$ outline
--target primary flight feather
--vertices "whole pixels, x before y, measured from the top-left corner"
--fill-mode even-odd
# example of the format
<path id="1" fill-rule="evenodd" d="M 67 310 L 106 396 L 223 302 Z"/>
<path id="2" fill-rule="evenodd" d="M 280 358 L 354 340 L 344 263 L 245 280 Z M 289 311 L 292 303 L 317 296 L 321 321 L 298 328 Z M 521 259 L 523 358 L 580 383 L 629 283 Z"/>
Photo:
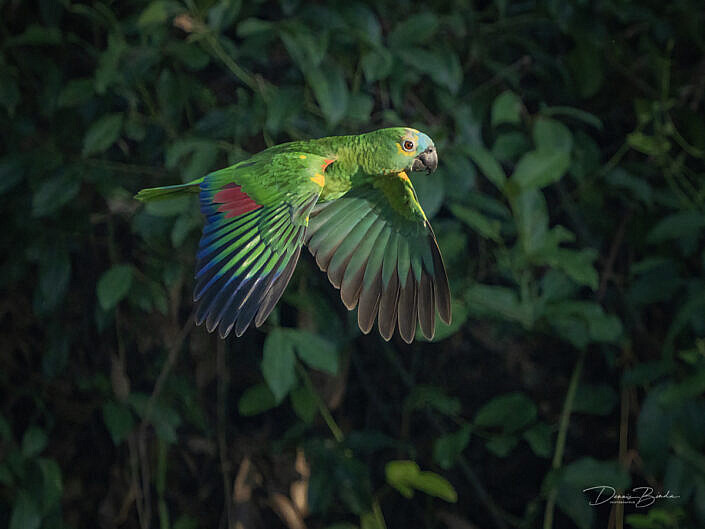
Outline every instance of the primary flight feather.
<path id="1" fill-rule="evenodd" d="M 304 243 L 334 286 L 340 289 L 342 301 L 349 310 L 358 307 L 358 325 L 365 334 L 370 332 L 376 317 L 379 333 L 388 341 L 396 329 L 407 344 L 413 340 L 418 322 L 425 337 L 434 336 L 436 309 L 443 322 L 451 322 L 451 298 L 443 261 L 432 229 L 420 205 L 407 171 L 435 171 L 438 161 L 435 145 L 427 135 L 412 128 L 387 128 L 360 135 L 330 137 L 275 145 L 241 162 L 185 184 L 140 190 L 136 198 L 143 201 L 160 200 L 191 192 L 199 193 L 201 208 L 206 220 L 198 250 L 194 294 L 197 324 L 205 323 L 209 333 L 217 328 L 222 339 L 233 332 L 240 337 L 253 321 L 258 327 L 267 319 L 288 284 Z"/>

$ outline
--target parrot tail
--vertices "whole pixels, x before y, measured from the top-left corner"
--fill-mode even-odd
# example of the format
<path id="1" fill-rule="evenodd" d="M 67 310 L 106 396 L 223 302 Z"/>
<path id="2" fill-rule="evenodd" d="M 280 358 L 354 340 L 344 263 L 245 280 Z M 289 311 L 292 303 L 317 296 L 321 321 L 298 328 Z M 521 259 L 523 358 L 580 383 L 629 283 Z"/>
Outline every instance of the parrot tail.
<path id="1" fill-rule="evenodd" d="M 174 198 L 189 193 L 198 193 L 200 190 L 200 185 L 204 178 L 201 178 L 184 184 L 142 189 L 135 196 L 135 198 L 143 202 L 148 202 Z"/>

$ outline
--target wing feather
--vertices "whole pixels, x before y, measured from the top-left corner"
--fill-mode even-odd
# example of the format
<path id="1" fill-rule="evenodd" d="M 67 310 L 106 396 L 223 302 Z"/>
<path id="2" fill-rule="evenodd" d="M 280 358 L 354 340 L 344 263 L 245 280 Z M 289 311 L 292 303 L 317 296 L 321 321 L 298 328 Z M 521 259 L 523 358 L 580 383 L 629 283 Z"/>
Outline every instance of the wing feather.
<path id="1" fill-rule="evenodd" d="M 284 153 L 254 159 L 250 162 L 212 173 L 203 179 L 200 192 L 201 208 L 207 219 L 199 247 L 194 298 L 197 304 L 195 323 L 204 324 L 209 332 L 217 330 L 224 339 L 233 331 L 240 337 L 254 320 L 256 326 L 261 325 L 274 308 L 290 279 L 299 257 L 310 213 L 318 199 L 321 187 L 314 178 L 326 159 L 315 155 L 296 153 Z"/>
<path id="2" fill-rule="evenodd" d="M 442 320 L 447 323 L 451 320 L 450 293 L 444 265 L 434 234 L 416 198 L 413 188 L 407 178 L 385 175 L 370 183 L 359 185 L 337 200 L 316 206 L 312 213 L 306 236 L 306 242 L 318 265 L 336 288 L 340 288 L 342 301 L 349 310 L 358 307 L 358 324 L 363 333 L 369 333 L 377 317 L 379 332 L 385 340 L 389 340 L 397 327 L 402 339 L 408 343 L 413 340 L 418 322 L 424 336 L 431 339 L 435 332 L 436 310 Z"/>

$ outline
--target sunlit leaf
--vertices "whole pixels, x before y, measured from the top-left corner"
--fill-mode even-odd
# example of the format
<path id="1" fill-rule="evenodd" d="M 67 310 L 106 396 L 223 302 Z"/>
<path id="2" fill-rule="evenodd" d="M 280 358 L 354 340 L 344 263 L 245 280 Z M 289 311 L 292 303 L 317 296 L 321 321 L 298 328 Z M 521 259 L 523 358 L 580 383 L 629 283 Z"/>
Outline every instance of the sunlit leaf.
<path id="1" fill-rule="evenodd" d="M 457 493 L 451 484 L 444 478 L 436 473 L 425 471 L 421 471 L 419 467 L 415 462 L 406 460 L 400 461 L 391 461 L 386 464 L 385 469 L 386 481 L 404 496 L 410 498 L 414 495 L 414 490 L 418 490 L 427 494 L 433 496 L 443 499 L 448 502 L 453 503 L 457 502 Z"/>

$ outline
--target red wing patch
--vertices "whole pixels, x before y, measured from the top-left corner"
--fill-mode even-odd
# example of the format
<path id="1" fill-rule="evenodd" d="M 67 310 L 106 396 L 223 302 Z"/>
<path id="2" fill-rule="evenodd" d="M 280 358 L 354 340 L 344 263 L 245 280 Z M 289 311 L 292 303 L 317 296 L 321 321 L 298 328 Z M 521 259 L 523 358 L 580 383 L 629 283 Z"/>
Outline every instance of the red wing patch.
<path id="1" fill-rule="evenodd" d="M 335 161 L 335 159 L 325 159 L 324 162 L 321 167 L 322 171 L 325 171 L 329 165 Z"/>
<path id="2" fill-rule="evenodd" d="M 233 183 L 225 185 L 213 198 L 213 202 L 221 205 L 218 209 L 219 212 L 226 213 L 225 218 L 233 218 L 262 207 L 260 204 L 258 204 L 243 191 L 241 190 L 241 186 Z"/>

